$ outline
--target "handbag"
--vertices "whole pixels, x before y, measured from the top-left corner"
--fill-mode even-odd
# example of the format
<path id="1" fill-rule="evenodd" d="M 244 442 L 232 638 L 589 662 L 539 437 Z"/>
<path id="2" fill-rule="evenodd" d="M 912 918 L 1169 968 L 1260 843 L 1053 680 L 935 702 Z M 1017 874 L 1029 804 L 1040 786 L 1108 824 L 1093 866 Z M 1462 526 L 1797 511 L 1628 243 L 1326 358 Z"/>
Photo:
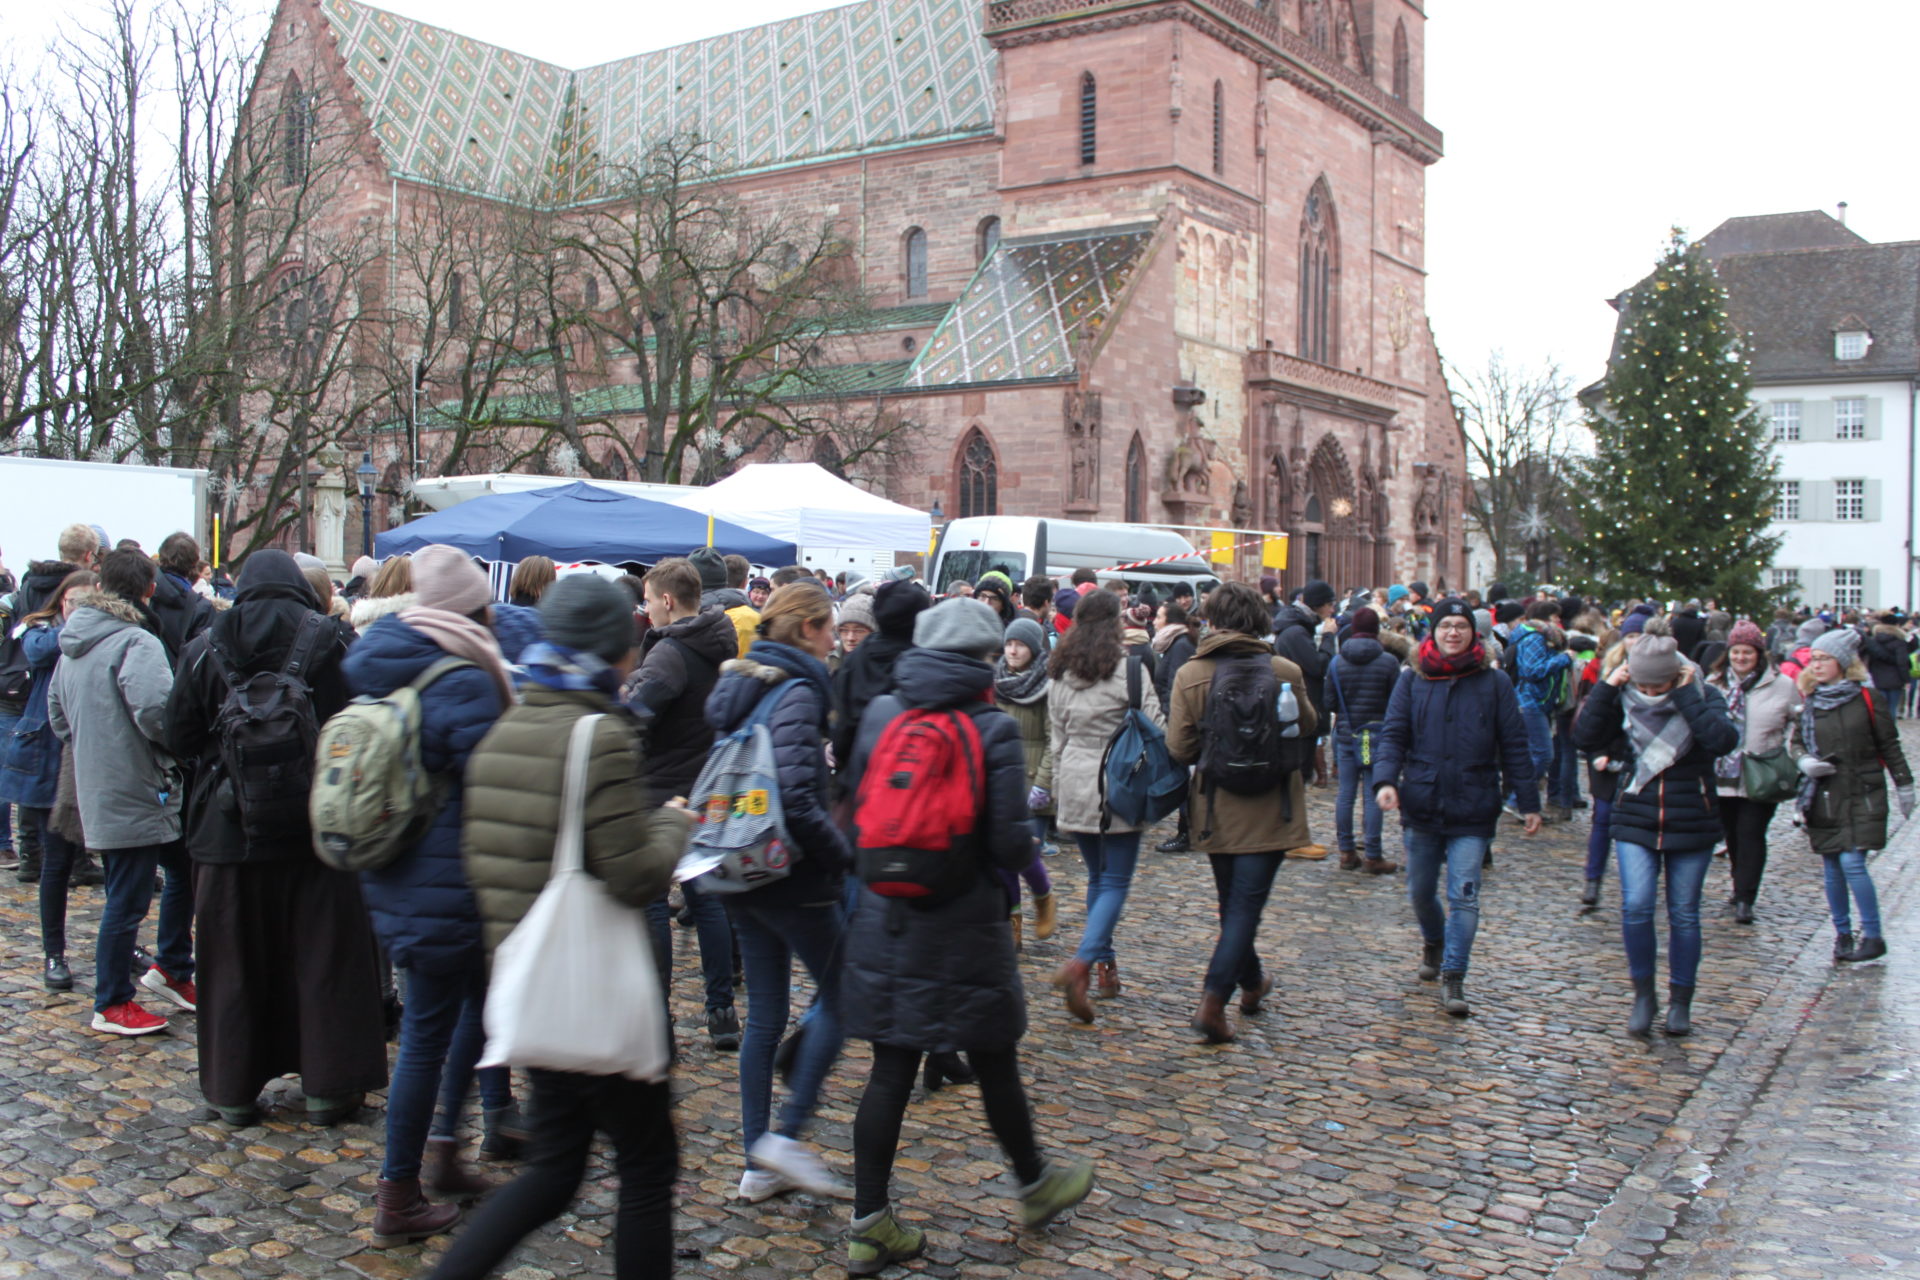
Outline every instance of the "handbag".
<path id="1" fill-rule="evenodd" d="M 1771 753 L 1759 754 L 1749 752 L 1742 756 L 1740 767 L 1740 782 L 1747 798 L 1758 803 L 1780 803 L 1797 795 L 1800 787 L 1800 775 L 1794 759 L 1784 747 Z"/>
<path id="2" fill-rule="evenodd" d="M 587 767 L 598 714 L 576 721 L 568 745 L 559 827 L 550 877 L 529 911 L 497 949 L 485 1004 L 486 1050 L 480 1065 L 534 1068 L 657 1082 L 668 1078 L 669 1052 L 663 996 L 642 914 L 614 899 L 603 883 L 584 869 L 584 813 Z"/>

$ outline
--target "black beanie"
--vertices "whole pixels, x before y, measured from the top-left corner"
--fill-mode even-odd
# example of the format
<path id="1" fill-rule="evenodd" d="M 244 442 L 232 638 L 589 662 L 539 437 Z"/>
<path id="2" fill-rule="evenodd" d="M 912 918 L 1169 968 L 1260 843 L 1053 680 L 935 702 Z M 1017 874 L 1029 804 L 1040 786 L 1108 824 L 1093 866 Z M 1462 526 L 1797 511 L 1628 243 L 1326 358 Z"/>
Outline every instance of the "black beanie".
<path id="1" fill-rule="evenodd" d="M 1519 619 L 1525 614 L 1524 606 L 1518 601 L 1510 599 L 1503 599 L 1497 605 L 1494 612 L 1495 621 L 1502 624 L 1510 623 Z"/>
<path id="2" fill-rule="evenodd" d="M 1457 617 L 1465 618 L 1472 626 L 1475 622 L 1472 610 L 1462 599 L 1449 597 L 1436 603 L 1432 608 L 1430 619 L 1432 625 L 1436 627 L 1444 618 Z"/>
<path id="3" fill-rule="evenodd" d="M 1315 610 L 1333 603 L 1335 596 L 1333 588 L 1324 581 L 1316 579 L 1307 583 L 1301 591 L 1300 600 L 1303 605 L 1310 610 Z"/>
<path id="4" fill-rule="evenodd" d="M 710 546 L 693 549 L 687 556 L 688 561 L 699 574 L 703 592 L 722 589 L 728 587 L 728 574 L 724 556 Z"/>
<path id="5" fill-rule="evenodd" d="M 1505 584 L 1496 582 L 1489 587 L 1486 594 L 1486 600 L 1488 604 L 1493 604 L 1508 598 L 1509 590 Z"/>
<path id="6" fill-rule="evenodd" d="M 877 629 L 881 635 L 912 643 L 915 624 L 919 614 L 931 607 L 932 599 L 926 588 L 917 581 L 893 579 L 882 583 L 873 593 L 872 609 Z"/>

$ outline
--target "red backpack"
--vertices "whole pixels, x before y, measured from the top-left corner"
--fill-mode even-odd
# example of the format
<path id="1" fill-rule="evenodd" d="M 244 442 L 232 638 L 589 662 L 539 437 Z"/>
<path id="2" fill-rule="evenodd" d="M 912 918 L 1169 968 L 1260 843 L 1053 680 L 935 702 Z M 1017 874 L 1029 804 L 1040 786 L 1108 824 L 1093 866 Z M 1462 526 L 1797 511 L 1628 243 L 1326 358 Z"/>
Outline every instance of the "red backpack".
<path id="1" fill-rule="evenodd" d="M 970 887 L 979 873 L 971 836 L 984 801 L 985 775 L 982 744 L 974 719 L 963 711 L 913 709 L 889 721 L 869 759 L 856 798 L 856 872 L 865 885 L 880 897 L 941 901 L 955 897 Z"/>

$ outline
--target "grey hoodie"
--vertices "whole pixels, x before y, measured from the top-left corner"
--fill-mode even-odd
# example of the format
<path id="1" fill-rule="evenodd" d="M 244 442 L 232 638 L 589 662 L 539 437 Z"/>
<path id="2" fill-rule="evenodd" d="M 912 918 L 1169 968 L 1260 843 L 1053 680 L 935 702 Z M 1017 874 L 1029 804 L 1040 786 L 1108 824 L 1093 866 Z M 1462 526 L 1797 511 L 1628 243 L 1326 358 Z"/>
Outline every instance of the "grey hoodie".
<path id="1" fill-rule="evenodd" d="M 49 718 L 56 735 L 73 745 L 78 801 L 88 846 L 103 851 L 169 843 L 181 837 L 182 786 L 176 762 L 158 744 L 166 728 L 165 710 L 174 678 L 161 640 L 143 628 L 136 607 L 109 593 L 93 590 L 76 595 L 78 607 L 60 632 L 60 656 L 49 693 Z"/>

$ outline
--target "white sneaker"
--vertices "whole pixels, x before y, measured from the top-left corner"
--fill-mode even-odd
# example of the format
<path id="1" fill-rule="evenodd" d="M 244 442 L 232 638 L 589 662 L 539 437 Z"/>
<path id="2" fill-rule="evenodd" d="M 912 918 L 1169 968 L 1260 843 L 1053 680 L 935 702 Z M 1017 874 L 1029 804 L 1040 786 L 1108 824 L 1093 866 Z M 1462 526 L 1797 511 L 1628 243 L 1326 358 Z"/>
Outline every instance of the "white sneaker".
<path id="1" fill-rule="evenodd" d="M 815 1195 L 844 1199 L 852 1199 L 852 1187 L 829 1169 L 812 1149 L 797 1141 L 769 1131 L 753 1144 L 748 1153 L 754 1162 L 796 1186 Z"/>
<path id="2" fill-rule="evenodd" d="M 794 1189 L 796 1185 L 780 1174 L 766 1169 L 749 1168 L 744 1173 L 738 1188 L 737 1199 L 749 1203 L 759 1203 Z"/>

